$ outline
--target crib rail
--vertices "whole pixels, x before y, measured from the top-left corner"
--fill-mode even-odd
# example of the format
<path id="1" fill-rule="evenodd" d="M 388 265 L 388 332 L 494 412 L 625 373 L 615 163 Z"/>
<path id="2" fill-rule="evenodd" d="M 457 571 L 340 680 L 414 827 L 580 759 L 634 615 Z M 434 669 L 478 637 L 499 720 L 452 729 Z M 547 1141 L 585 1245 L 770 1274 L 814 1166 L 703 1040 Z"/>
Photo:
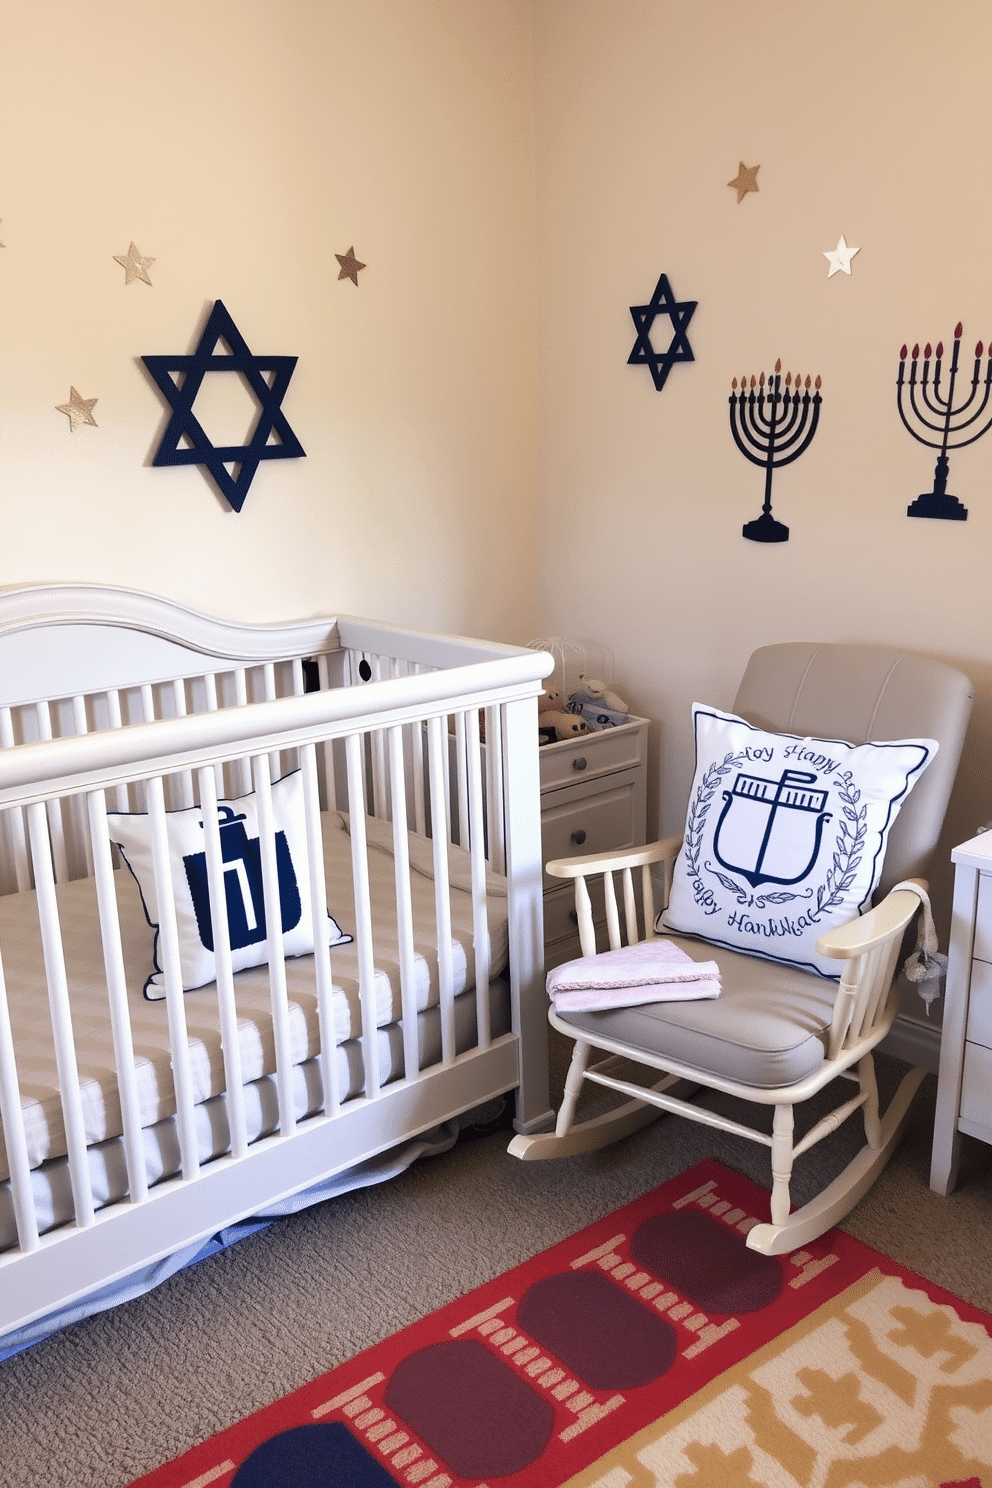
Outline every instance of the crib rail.
<path id="1" fill-rule="evenodd" d="M 551 661 L 540 654 L 338 619 L 333 645 L 325 649 L 179 676 L 147 676 L 137 685 L 0 706 L 0 819 L 9 890 L 34 893 L 71 1191 L 71 1219 L 48 1232 L 39 1216 L 24 1116 L 2 934 L 0 938 L 0 1112 L 16 1244 L 0 1256 L 0 1278 L 17 1263 L 19 1287 L 0 1284 L 0 1332 L 108 1278 L 106 1225 L 113 1223 L 115 1275 L 204 1235 L 301 1186 L 430 1127 L 480 1097 L 518 1086 L 518 1127 L 531 1130 L 547 1118 L 539 813 L 535 698 Z M 345 812 L 350 844 L 358 982 L 361 1089 L 346 1089 L 336 1030 L 335 951 L 318 931 L 312 957 L 320 1099 L 301 1112 L 294 1000 L 288 983 L 276 784 L 293 771 L 301 777 L 305 849 L 296 874 L 314 926 L 324 925 L 328 906 L 323 847 L 328 813 Z M 133 1009 L 121 924 L 122 867 L 108 815 L 141 812 L 148 824 L 180 1172 L 157 1183 L 148 1179 Z M 266 967 L 277 1117 L 273 1132 L 253 1138 L 246 1106 L 238 985 L 229 925 L 220 803 L 251 794 L 257 811 L 260 907 L 268 933 Z M 94 1182 L 74 1020 L 71 956 L 60 906 L 61 888 L 84 876 L 94 883 L 128 1192 L 108 1206 Z M 201 994 L 214 1002 L 222 1056 L 227 1152 L 205 1164 L 197 1124 L 198 1072 L 193 1068 L 170 832 L 172 813 L 195 807 L 202 818 L 215 982 Z M 392 847 L 402 1056 L 383 1067 L 369 863 L 384 830 Z M 425 1060 L 421 1053 L 411 885 L 411 838 L 422 842 L 433 869 L 439 1050 Z M 452 943 L 451 849 L 464 851 L 471 920 L 472 1041 L 459 1044 Z M 505 1034 L 491 1027 L 493 875 L 505 879 L 512 1026 Z"/>

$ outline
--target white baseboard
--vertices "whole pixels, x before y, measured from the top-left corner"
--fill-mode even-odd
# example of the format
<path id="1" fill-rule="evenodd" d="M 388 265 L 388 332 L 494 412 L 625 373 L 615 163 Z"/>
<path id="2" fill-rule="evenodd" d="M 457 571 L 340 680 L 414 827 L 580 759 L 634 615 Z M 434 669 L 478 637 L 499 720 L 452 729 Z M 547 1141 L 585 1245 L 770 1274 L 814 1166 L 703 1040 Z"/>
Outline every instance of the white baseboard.
<path id="1" fill-rule="evenodd" d="M 926 1025 L 909 1018 L 898 1016 L 891 1031 L 879 1047 L 879 1051 L 905 1061 L 912 1065 L 925 1068 L 934 1074 L 938 1074 L 941 1036 L 939 1024 Z"/>

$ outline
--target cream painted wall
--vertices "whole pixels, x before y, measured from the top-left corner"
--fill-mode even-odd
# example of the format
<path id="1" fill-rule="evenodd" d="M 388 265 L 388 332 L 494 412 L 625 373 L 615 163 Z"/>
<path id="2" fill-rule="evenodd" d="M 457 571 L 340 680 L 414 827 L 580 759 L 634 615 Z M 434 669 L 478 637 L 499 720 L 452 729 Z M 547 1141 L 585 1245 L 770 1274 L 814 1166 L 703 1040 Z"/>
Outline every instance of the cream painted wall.
<path id="1" fill-rule="evenodd" d="M 834 0 L 828 5 L 789 5 L 767 0 L 536 0 L 541 437 L 539 487 L 545 526 L 544 617 L 550 634 L 595 637 L 616 653 L 618 678 L 635 708 L 657 720 L 654 813 L 666 830 L 678 830 L 691 775 L 690 705 L 694 697 L 728 707 L 747 655 L 759 644 L 790 637 L 901 642 L 962 665 L 979 687 L 976 715 L 946 833 L 948 848 L 992 816 L 989 762 L 992 679 L 992 436 L 951 458 L 951 489 L 970 510 L 967 522 L 908 520 L 906 506 L 932 483 L 934 455 L 905 434 L 896 412 L 895 383 L 901 343 L 949 341 L 960 318 L 968 351 L 992 337 L 990 77 L 992 9 L 987 0 Z M 823 375 L 822 423 L 810 451 L 773 481 L 774 514 L 792 528 L 788 543 L 765 547 L 742 539 L 741 525 L 760 513 L 764 475 L 738 454 L 729 431 L 731 377 L 771 370 L 780 356 L 784 370 Z M 648 301 L 662 271 L 680 299 L 699 301 L 688 335 L 696 361 L 676 366 L 659 395 L 646 368 L 625 365 L 635 337 L 628 306 Z M 829 275 L 824 253 L 842 236 L 860 248 L 851 275 Z M 741 162 L 759 166 L 758 193 L 743 198 L 727 187 Z M 936 874 L 937 905 L 946 923 L 949 867 Z"/>
<path id="2" fill-rule="evenodd" d="M 519 641 L 538 633 L 593 636 L 613 649 L 632 706 L 654 718 L 652 825 L 676 826 L 690 778 L 689 704 L 695 696 L 726 705 L 752 647 L 784 636 L 873 637 L 915 645 L 965 666 L 980 698 L 946 835 L 948 846 L 992 814 L 992 641 L 988 573 L 992 436 L 952 459 L 952 487 L 971 511 L 966 524 L 908 521 L 904 508 L 932 479 L 932 457 L 900 428 L 893 392 L 902 341 L 991 336 L 988 88 L 992 11 L 988 0 L 835 0 L 828 6 L 713 0 L 444 0 L 176 0 L 164 10 L 125 1 L 0 0 L 0 416 L 1 584 L 55 578 L 132 583 L 235 618 L 309 614 L 328 607 Z M 150 469 L 165 413 L 138 357 L 191 350 L 214 299 L 223 298 L 253 350 L 300 356 L 284 407 L 308 457 L 262 465 L 241 515 L 232 514 L 198 469 Z M 739 535 L 761 506 L 761 474 L 736 453 L 726 419 L 731 376 L 770 368 L 780 355 L 788 369 L 823 375 L 823 422 L 811 451 L 774 481 L 775 513 L 793 529 L 788 544 L 760 548 Z M 628 307 L 647 299 L 663 271 L 680 297 L 700 302 L 688 333 L 696 356 L 655 393 L 646 369 L 625 365 L 634 338 Z M 152 287 L 125 281 L 114 259 L 132 240 L 154 260 Z M 73 386 L 96 402 L 97 428 L 76 429 L 54 410 Z M 828 278 L 825 258 L 842 233 L 860 248 L 852 275 Z M 728 185 L 740 161 L 759 165 L 759 191 L 739 203 Z M 355 285 L 337 279 L 335 254 L 352 246 L 368 266 Z M 220 433 L 246 414 L 218 397 L 207 405 Z M 945 920 L 949 871 L 936 884 Z"/>
<path id="3" fill-rule="evenodd" d="M 533 460 L 533 194 L 531 8 L 527 0 L 279 0 L 171 0 L 169 6 L 0 0 L 0 364 L 0 584 L 42 579 L 112 581 L 149 589 L 231 617 L 262 618 L 340 609 L 422 626 L 526 640 L 539 628 Z M 193 350 L 210 306 L 222 298 L 253 352 L 300 357 L 283 407 L 307 458 L 261 465 L 241 515 L 235 515 L 197 468 L 150 469 L 166 413 L 138 357 Z M 245 438 L 249 406 L 230 407 L 227 376 L 203 392 L 213 438 Z M 71 388 L 96 399 L 96 427 L 71 428 L 56 410 Z M 151 289 L 113 262 L 133 242 L 154 261 Z M 356 285 L 338 279 L 336 257 L 351 247 L 367 265 Z"/>

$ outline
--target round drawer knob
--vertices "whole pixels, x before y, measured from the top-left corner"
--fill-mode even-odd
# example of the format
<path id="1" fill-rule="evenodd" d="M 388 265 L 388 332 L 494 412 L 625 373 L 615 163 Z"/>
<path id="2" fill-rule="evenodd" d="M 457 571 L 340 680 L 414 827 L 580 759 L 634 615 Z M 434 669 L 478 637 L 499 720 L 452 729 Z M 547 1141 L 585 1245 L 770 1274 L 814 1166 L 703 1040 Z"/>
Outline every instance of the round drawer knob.
<path id="1" fill-rule="evenodd" d="M 582 845 L 586 840 L 587 834 L 585 830 L 580 828 L 572 832 L 570 839 L 573 844 L 578 845 Z"/>
<path id="2" fill-rule="evenodd" d="M 569 910 L 568 918 L 572 924 L 577 925 L 578 923 L 578 917 L 576 909 Z"/>
<path id="3" fill-rule="evenodd" d="M 584 771 L 587 767 L 587 758 L 580 756 L 572 760 L 572 768 L 576 771 Z"/>

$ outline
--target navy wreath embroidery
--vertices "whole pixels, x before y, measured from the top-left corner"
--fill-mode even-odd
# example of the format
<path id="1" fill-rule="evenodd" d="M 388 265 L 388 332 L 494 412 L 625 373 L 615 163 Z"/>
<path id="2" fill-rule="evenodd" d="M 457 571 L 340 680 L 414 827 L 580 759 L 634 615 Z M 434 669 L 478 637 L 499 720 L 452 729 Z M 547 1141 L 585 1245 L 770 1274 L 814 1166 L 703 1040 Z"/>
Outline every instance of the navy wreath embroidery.
<path id="1" fill-rule="evenodd" d="M 866 837 L 867 809 L 861 802 L 861 792 L 854 783 L 853 773 L 849 769 L 838 775 L 838 794 L 842 803 L 842 811 L 830 867 L 815 892 L 815 907 L 807 911 L 810 922 L 818 921 L 822 914 L 839 904 L 853 883 L 863 855 Z M 703 843 L 703 829 L 716 790 L 722 778 L 745 760 L 745 752 L 727 754 L 722 763 L 714 763 L 705 771 L 698 791 L 690 806 L 684 839 L 685 861 L 693 882 L 694 896 L 699 907 L 706 908 L 707 896 L 700 873 L 700 856 Z M 814 891 L 810 886 L 799 895 L 777 890 L 756 895 L 729 876 L 721 873 L 708 861 L 703 865 L 742 906 L 764 909 L 768 905 L 786 904 L 797 898 L 812 898 Z"/>

